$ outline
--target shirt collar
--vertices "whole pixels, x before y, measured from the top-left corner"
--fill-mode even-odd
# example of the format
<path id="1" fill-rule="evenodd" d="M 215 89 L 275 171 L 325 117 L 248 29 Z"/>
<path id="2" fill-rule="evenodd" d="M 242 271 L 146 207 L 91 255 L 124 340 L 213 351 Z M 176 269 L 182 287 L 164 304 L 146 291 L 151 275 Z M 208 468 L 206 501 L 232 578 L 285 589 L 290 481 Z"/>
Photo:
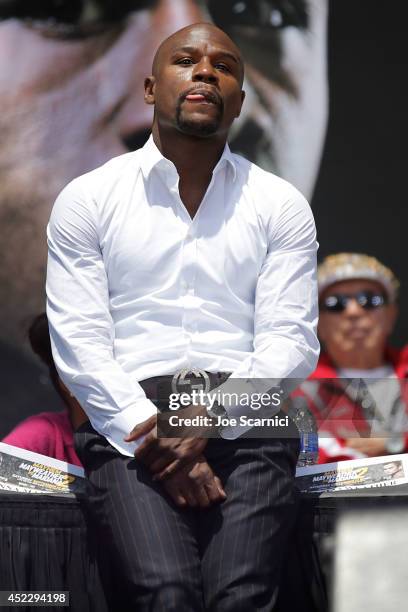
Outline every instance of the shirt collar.
<path id="1" fill-rule="evenodd" d="M 141 159 L 140 166 L 143 174 L 146 179 L 149 177 L 150 173 L 154 167 L 174 167 L 174 164 L 169 160 L 163 156 L 154 142 L 152 134 L 141 150 Z M 218 170 L 227 164 L 232 168 L 234 182 L 237 174 L 236 163 L 228 144 L 226 144 L 223 153 L 214 170 L 215 174 Z"/>

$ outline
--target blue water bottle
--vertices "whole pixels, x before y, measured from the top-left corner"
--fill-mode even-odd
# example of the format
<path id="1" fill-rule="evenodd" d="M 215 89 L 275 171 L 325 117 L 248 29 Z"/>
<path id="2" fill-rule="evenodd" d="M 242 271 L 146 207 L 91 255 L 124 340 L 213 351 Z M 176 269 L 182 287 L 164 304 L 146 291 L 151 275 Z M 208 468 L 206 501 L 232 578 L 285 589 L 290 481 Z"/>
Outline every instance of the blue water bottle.
<path id="1" fill-rule="evenodd" d="M 297 467 L 302 467 L 312 465 L 318 462 L 318 431 L 316 421 L 313 415 L 309 409 L 304 398 L 298 397 L 290 399 L 289 415 L 295 423 L 299 431 L 300 443 L 300 449 Z"/>

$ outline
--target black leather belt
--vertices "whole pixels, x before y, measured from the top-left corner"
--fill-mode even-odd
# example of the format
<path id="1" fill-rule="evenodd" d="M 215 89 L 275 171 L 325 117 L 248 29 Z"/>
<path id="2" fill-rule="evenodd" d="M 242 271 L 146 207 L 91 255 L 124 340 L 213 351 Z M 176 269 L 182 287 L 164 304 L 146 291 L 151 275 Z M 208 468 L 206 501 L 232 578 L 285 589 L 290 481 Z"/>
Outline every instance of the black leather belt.
<path id="1" fill-rule="evenodd" d="M 218 372 L 214 373 L 195 368 L 191 370 L 182 370 L 174 375 L 166 375 L 153 377 L 139 382 L 145 392 L 147 398 L 156 401 L 163 402 L 168 401 L 170 395 L 174 393 L 190 393 L 195 389 L 207 392 L 220 385 L 228 379 L 231 374 L 230 372 Z"/>

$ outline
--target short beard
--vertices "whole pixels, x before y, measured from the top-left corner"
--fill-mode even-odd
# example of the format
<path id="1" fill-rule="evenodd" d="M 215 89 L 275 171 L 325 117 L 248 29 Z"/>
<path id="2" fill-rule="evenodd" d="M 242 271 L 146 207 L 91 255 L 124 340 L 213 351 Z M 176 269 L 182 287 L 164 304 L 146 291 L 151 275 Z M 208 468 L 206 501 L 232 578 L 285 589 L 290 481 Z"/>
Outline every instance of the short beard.
<path id="1" fill-rule="evenodd" d="M 182 112 L 182 104 L 184 100 L 179 100 L 176 110 L 176 126 L 178 130 L 187 135 L 199 137 L 206 137 L 215 134 L 218 130 L 222 120 L 224 109 L 223 103 L 220 103 L 217 107 L 218 112 L 211 122 L 198 122 L 189 120 L 184 118 Z"/>

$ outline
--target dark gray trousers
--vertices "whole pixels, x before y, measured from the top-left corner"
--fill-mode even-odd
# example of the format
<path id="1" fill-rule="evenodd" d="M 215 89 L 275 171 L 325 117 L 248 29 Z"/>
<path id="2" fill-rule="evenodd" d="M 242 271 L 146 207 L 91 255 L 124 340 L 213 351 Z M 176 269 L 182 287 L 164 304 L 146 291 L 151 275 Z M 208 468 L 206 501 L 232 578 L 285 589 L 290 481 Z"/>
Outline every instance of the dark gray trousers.
<path id="1" fill-rule="evenodd" d="M 232 441 L 209 439 L 205 452 L 207 460 L 223 483 L 227 496 L 225 503 L 206 509 L 179 509 L 166 494 L 159 483 L 153 482 L 147 469 L 135 460 L 121 455 L 86 422 L 75 434 L 76 449 L 95 490 L 88 500 L 89 517 L 96 532 L 102 567 L 115 584 L 111 608 L 144 612 L 199 612 L 205 610 L 213 612 L 271 612 L 277 599 L 280 571 L 295 514 L 296 500 L 293 478 L 298 451 L 298 440 L 242 438 Z"/>

